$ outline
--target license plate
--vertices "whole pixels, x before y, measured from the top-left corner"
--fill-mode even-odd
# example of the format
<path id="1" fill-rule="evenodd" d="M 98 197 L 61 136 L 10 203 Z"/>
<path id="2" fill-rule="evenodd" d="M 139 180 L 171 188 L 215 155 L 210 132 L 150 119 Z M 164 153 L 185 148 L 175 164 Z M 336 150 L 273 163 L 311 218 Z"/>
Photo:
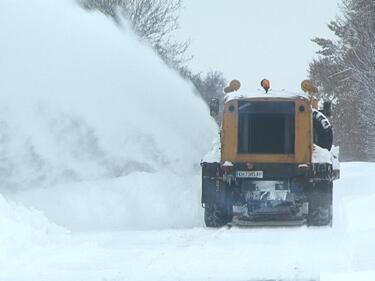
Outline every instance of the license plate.
<path id="1" fill-rule="evenodd" d="M 237 171 L 236 173 L 236 177 L 239 178 L 263 178 L 263 171 Z"/>

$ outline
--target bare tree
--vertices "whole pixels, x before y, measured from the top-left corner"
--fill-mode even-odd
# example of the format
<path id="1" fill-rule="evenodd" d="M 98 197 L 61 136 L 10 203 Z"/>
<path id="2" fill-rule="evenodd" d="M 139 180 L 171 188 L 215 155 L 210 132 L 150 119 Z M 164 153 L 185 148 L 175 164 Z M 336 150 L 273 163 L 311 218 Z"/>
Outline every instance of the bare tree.
<path id="1" fill-rule="evenodd" d="M 175 31 L 179 29 L 179 13 L 182 8 L 182 0 L 77 0 L 82 7 L 90 11 L 97 10 L 113 19 L 116 24 L 121 26 L 122 22 L 122 18 L 126 18 L 132 25 L 133 28 L 139 36 L 150 43 L 150 44 L 165 62 L 179 72 L 180 75 L 186 79 L 191 81 L 202 98 L 209 104 L 212 98 L 218 98 L 221 102 L 223 99 L 223 95 L 222 90 L 226 83 L 222 73 L 218 72 L 212 71 L 204 75 L 200 73 L 195 74 L 186 67 L 185 63 L 193 57 L 186 55 L 189 45 L 189 41 L 179 42 L 175 40 L 173 35 Z M 220 122 L 222 107 L 222 102 L 221 103 L 220 112 L 216 119 L 218 123 Z"/>
<path id="2" fill-rule="evenodd" d="M 194 74 L 186 68 L 180 69 L 180 74 L 187 79 L 191 81 L 200 95 L 207 104 L 211 104 L 210 103 L 212 99 L 217 99 L 219 102 L 219 114 L 215 118 L 216 122 L 220 125 L 222 116 L 224 104 L 224 97 L 223 88 L 227 85 L 227 81 L 224 76 L 222 72 L 216 71 L 210 71 L 205 74 L 200 73 Z"/>
<path id="3" fill-rule="evenodd" d="M 140 37 L 149 42 L 154 49 L 163 59 L 169 65 L 178 69 L 192 57 L 186 55 L 189 45 L 189 41 L 179 42 L 174 38 L 174 32 L 179 29 L 179 13 L 182 7 L 182 0 L 77 0 L 81 6 L 88 10 L 98 10 L 110 17 L 119 25 L 121 25 L 121 18 L 123 17 L 129 20 L 133 28 Z"/>

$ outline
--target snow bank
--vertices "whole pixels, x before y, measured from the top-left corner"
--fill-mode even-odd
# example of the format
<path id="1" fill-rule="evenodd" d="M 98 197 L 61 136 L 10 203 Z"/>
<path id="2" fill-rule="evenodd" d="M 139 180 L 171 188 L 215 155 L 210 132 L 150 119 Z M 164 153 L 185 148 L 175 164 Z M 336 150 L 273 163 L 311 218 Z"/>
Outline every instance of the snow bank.
<path id="1" fill-rule="evenodd" d="M 208 109 L 202 100 L 193 93 L 192 86 L 164 65 L 151 49 L 140 43 L 134 35 L 119 29 L 107 18 L 98 14 L 89 14 L 79 8 L 74 1 L 53 1 L 43 0 L 23 1 L 1 0 L 0 5 L 0 49 L 1 57 L 0 80 L 0 190 L 8 197 L 44 211 L 49 218 L 68 227 L 132 227 L 139 226 L 146 227 L 200 224 L 198 192 L 200 187 L 198 175 L 200 171 L 199 163 L 217 133 L 216 125 L 209 117 Z"/>
<path id="2" fill-rule="evenodd" d="M 156 229 L 165 228 L 192 227 L 201 225 L 202 212 L 199 204 L 200 200 L 200 176 L 191 176 L 184 178 L 169 171 L 163 171 L 157 173 L 135 172 L 125 177 L 60 185 L 47 189 L 36 189 L 20 192 L 14 195 L 20 201 L 29 206 L 44 210 L 50 219 L 73 230 L 87 230 L 120 229 L 125 226 L 129 228 L 144 229 L 151 228 Z"/>
<path id="3" fill-rule="evenodd" d="M 44 246 L 52 242 L 57 238 L 63 236 L 66 232 L 64 229 L 48 221 L 42 213 L 38 211 L 28 209 L 18 204 L 9 202 L 0 195 L 0 229 L 1 227 L 0 236 L 0 264 L 15 255 L 21 254 L 27 249 L 38 246 Z"/>
<path id="4" fill-rule="evenodd" d="M 322 273 L 320 277 L 320 281 L 354 281 L 352 280 L 359 281 L 368 281 L 375 280 L 375 272 L 373 271 L 366 271 L 364 272 L 349 272 L 329 273 Z"/>
<path id="5" fill-rule="evenodd" d="M 346 218 L 348 231 L 351 232 L 362 232 L 371 231 L 375 232 L 375 222 L 374 218 L 375 208 L 374 204 L 375 200 L 375 189 L 373 193 L 368 196 L 363 198 L 352 198 L 351 200 L 347 200 L 343 205 L 345 209 Z"/>
<path id="6" fill-rule="evenodd" d="M 336 203 L 340 208 L 337 212 L 341 212 L 341 221 L 349 235 L 358 235 L 360 233 L 375 233 L 375 223 L 373 219 L 373 215 L 375 212 L 375 207 L 374 203 L 375 197 L 375 186 L 373 183 L 373 176 L 375 173 L 375 163 L 368 163 L 352 162 L 343 164 L 341 170 L 341 179 L 335 183 L 335 196 L 341 200 Z"/>

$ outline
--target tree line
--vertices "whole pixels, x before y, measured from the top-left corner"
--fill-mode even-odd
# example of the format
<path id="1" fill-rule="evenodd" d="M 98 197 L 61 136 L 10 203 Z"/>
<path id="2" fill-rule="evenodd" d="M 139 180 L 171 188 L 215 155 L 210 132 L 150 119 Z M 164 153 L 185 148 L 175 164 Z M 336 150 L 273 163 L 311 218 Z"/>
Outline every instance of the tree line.
<path id="1" fill-rule="evenodd" d="M 348 160 L 375 161 L 375 155 L 375 0 L 343 0 L 341 4 L 342 15 L 331 21 L 328 26 L 334 35 L 334 39 L 314 38 L 313 40 L 319 47 L 318 57 L 309 66 L 310 77 L 318 87 L 323 98 L 331 100 L 335 103 L 335 110 L 332 117 L 335 125 L 335 133 L 336 142 L 341 146 L 341 160 Z"/>

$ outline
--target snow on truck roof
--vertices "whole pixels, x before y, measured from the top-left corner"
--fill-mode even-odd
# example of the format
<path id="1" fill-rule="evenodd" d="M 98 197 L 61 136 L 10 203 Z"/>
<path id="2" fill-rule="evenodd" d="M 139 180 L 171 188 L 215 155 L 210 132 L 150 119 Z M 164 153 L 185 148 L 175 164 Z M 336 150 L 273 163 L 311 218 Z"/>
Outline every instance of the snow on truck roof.
<path id="1" fill-rule="evenodd" d="M 309 98 L 307 94 L 300 92 L 301 93 L 296 93 L 282 90 L 280 91 L 275 90 L 271 90 L 267 92 L 266 94 L 264 90 L 258 90 L 254 92 L 238 91 L 232 92 L 225 95 L 225 99 L 224 97 L 225 102 L 228 102 L 232 100 L 242 99 L 263 98 L 279 98 L 292 99 L 300 97 L 300 98 L 304 98 L 308 99 Z"/>

